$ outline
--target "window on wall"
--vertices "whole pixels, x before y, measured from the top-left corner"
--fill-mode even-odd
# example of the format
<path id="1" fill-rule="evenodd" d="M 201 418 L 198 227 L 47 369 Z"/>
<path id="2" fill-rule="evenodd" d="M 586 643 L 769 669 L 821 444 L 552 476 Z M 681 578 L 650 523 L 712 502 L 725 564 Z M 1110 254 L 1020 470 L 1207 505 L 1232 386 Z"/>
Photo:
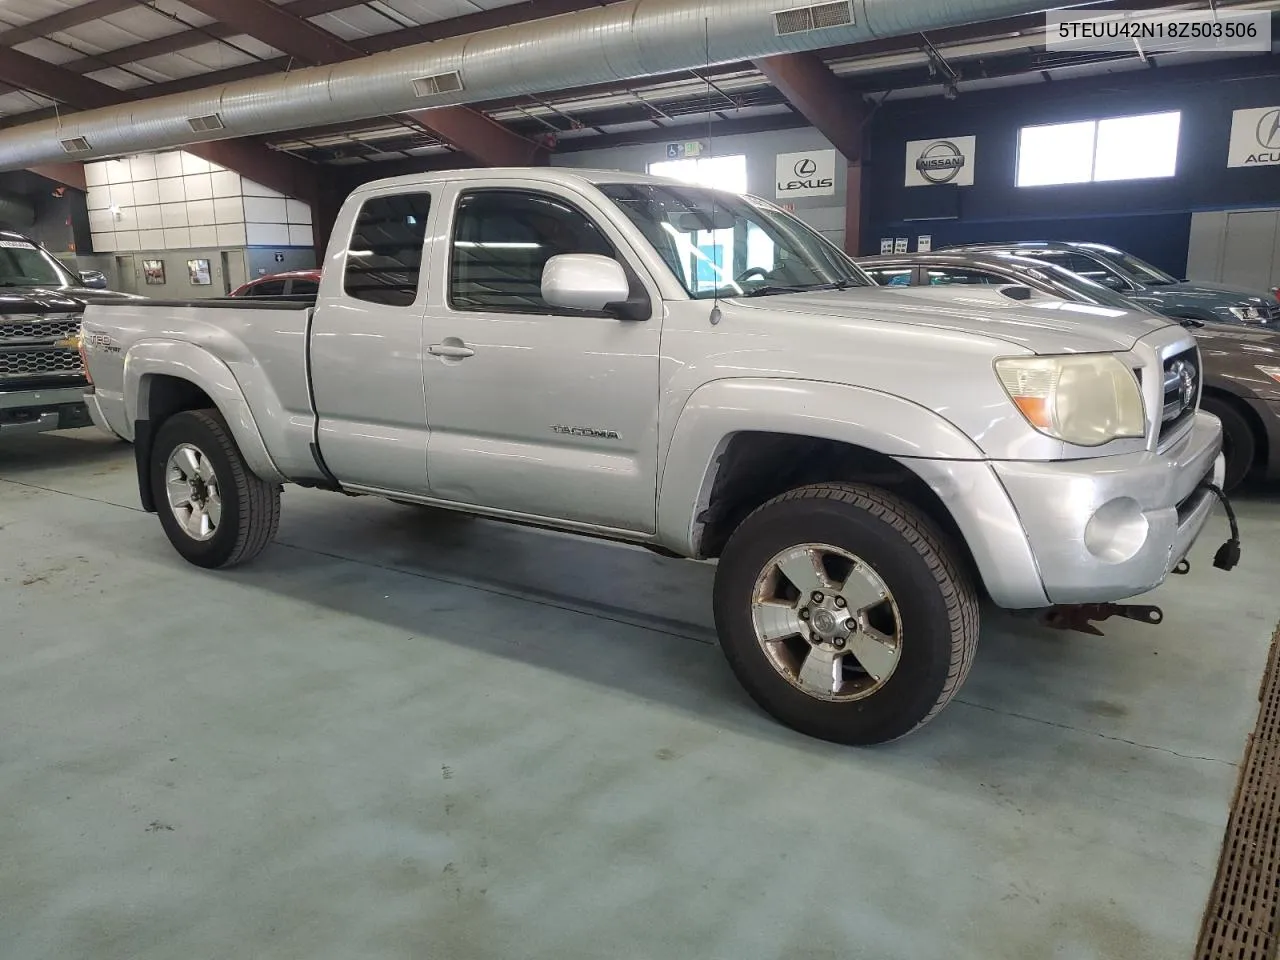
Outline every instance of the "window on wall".
<path id="1" fill-rule="evenodd" d="M 1078 122 L 1024 127 L 1020 132 L 1016 178 L 1017 187 L 1025 187 L 1172 177 L 1176 172 L 1180 123 L 1179 111 Z"/>
<path id="2" fill-rule="evenodd" d="M 719 157 L 690 158 L 649 163 L 648 171 L 651 175 L 671 178 L 692 184 L 743 193 L 747 192 L 747 171 L 745 154 Z"/>

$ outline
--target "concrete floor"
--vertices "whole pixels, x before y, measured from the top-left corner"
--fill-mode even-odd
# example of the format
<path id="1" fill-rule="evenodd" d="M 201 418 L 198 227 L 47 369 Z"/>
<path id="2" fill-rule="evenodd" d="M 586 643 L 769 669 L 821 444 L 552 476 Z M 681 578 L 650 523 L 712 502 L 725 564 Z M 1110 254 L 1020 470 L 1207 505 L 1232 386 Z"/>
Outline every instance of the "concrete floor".
<path id="1" fill-rule="evenodd" d="M 922 733 L 889 747 L 858 751 L 807 740 L 762 717 L 736 685 L 711 640 L 708 568 L 614 546 L 288 488 L 280 541 L 249 568 L 213 575 L 183 564 L 136 501 L 130 448 L 80 430 L 0 444 L 0 958 L 22 960 L 223 958 L 550 958 L 1018 958 L 1189 958 L 1210 884 L 1279 599 L 1280 508 L 1257 495 L 1241 504 L 1246 561 L 1232 576 L 1209 568 L 1225 525 L 1217 522 L 1193 555 L 1194 571 L 1155 594 L 1168 616 L 1161 629 L 1113 621 L 1105 638 L 1053 633 L 998 615 L 987 619 L 975 669 L 959 699 Z"/>

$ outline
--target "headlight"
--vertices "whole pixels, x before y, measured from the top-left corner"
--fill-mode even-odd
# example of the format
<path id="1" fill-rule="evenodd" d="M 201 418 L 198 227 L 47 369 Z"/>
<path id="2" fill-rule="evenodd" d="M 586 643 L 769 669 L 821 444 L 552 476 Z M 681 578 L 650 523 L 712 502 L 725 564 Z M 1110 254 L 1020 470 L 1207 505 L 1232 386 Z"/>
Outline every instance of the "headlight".
<path id="1" fill-rule="evenodd" d="M 1261 322 L 1263 319 L 1260 311 L 1257 307 L 1249 306 L 1236 306 L 1228 308 L 1230 313 L 1238 320 L 1248 322 Z"/>
<path id="2" fill-rule="evenodd" d="M 1256 365 L 1256 369 L 1278 383 L 1280 383 L 1280 367 L 1274 366 Z"/>
<path id="3" fill-rule="evenodd" d="M 1029 423 L 1043 434 L 1080 446 L 1097 446 L 1122 437 L 1143 437 L 1145 433 L 1145 411 L 1140 389 L 1134 374 L 1120 359 L 1110 354 L 1085 354 L 1050 357 L 1019 357 L 996 360 L 995 369 L 1004 389 Z"/>

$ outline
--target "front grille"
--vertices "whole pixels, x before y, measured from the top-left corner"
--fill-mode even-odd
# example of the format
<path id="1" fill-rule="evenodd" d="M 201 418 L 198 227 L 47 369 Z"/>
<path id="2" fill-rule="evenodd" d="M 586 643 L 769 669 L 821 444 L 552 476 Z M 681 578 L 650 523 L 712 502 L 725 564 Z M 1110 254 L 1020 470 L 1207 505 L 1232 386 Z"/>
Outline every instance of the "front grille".
<path id="1" fill-rule="evenodd" d="M 1165 359 L 1163 368 L 1162 405 L 1157 437 L 1162 441 L 1175 433 L 1194 416 L 1198 406 L 1201 384 L 1201 370 L 1198 350 L 1194 347 Z"/>
<path id="2" fill-rule="evenodd" d="M 1280 322 L 1280 303 L 1273 305 L 1264 305 L 1259 308 L 1260 320 L 1265 323 L 1275 323 Z"/>
<path id="3" fill-rule="evenodd" d="M 0 318 L 0 345 L 15 343 L 44 343 L 51 344 L 75 336 L 79 333 L 81 322 L 79 317 L 53 317 L 25 316 L 10 320 Z"/>
<path id="4" fill-rule="evenodd" d="M 7 386 L 16 381 L 31 380 L 47 377 L 76 378 L 83 376 L 82 363 L 78 351 L 64 347 L 37 347 L 31 348 L 0 350 L 0 381 Z"/>

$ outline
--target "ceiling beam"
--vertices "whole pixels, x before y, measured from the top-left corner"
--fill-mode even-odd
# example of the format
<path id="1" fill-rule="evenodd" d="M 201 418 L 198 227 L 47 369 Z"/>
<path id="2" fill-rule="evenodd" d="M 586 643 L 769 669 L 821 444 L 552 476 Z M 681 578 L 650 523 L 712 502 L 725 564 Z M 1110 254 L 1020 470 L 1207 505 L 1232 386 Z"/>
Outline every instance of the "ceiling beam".
<path id="1" fill-rule="evenodd" d="M 290 155 L 271 149 L 256 138 L 247 137 L 235 139 L 189 144 L 179 149 L 236 172 L 249 179 L 287 196 L 314 203 L 319 195 L 322 178 L 321 168 Z"/>
<path id="2" fill-rule="evenodd" d="M 0 46 L 9 47 L 73 27 L 135 7 L 138 0 L 89 0 L 89 2 L 70 8 L 23 25 L 9 28 L 0 32 Z"/>
<path id="3" fill-rule="evenodd" d="M 446 107 L 406 112 L 400 115 L 412 121 L 434 136 L 457 149 L 475 162 L 485 166 L 516 166 L 541 165 L 547 161 L 547 151 L 543 146 L 511 130 L 482 112 L 470 108 Z"/>
<path id="4" fill-rule="evenodd" d="M 353 42 L 365 53 L 381 52 L 413 44 L 436 41 L 473 33 L 603 6 L 618 0 L 527 0 L 518 3 L 468 14 L 422 25 L 370 36 Z"/>
<path id="5" fill-rule="evenodd" d="M 364 56 L 361 50 L 290 10 L 266 0 L 183 0 L 184 4 L 242 33 L 255 38 L 289 55 L 311 64 L 327 64 Z"/>
<path id="6" fill-rule="evenodd" d="M 90 78 L 80 76 L 48 62 L 13 49 L 7 49 L 0 58 L 0 81 L 17 88 L 27 90 L 78 109 L 92 109 L 111 106 L 133 98 L 131 95 Z"/>
<path id="7" fill-rule="evenodd" d="M 86 176 L 83 163 L 73 162 L 57 162 L 31 166 L 27 168 L 30 172 L 56 183 L 71 187 L 81 191 L 87 191 Z"/>
<path id="8" fill-rule="evenodd" d="M 321 177 L 319 167 L 271 149 L 253 137 L 185 145 L 182 149 L 240 173 L 248 178 L 287 195 L 313 202 L 319 195 Z M 133 99 L 131 92 L 118 90 L 87 77 L 78 76 L 57 66 L 8 49 L 0 60 L 0 79 L 58 100 L 79 110 L 119 105 Z M 61 164 L 49 168 L 81 165 Z"/>
<path id="9" fill-rule="evenodd" d="M 862 129 L 867 117 L 867 109 L 861 97 L 849 93 L 839 78 L 835 76 L 818 55 L 806 52 L 764 57 L 754 61 L 755 65 L 786 98 L 788 102 L 842 153 L 849 162 L 859 162 L 862 151 Z"/>
<path id="10" fill-rule="evenodd" d="M 357 47 L 269 0 L 182 0 L 188 5 L 272 46 L 293 57 L 311 64 L 324 64 L 353 59 L 365 55 Z M 478 163 L 491 166 L 516 166 L 545 161 L 546 152 L 540 145 L 513 132 L 474 108 L 458 106 L 408 112 L 402 115 L 436 137 L 445 141 Z"/>

